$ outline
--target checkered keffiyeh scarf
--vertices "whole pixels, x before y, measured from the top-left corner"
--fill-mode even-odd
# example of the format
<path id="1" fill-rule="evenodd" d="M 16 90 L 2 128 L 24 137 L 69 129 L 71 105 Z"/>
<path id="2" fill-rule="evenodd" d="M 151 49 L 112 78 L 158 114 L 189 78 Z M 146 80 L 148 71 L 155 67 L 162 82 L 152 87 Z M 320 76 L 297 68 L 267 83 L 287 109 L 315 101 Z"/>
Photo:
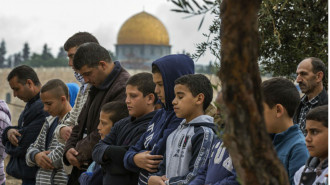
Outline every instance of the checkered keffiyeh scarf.
<path id="1" fill-rule="evenodd" d="M 80 90 L 81 89 L 80 91 L 83 93 L 84 93 L 87 86 L 87 82 L 86 84 L 82 75 L 75 71 L 74 74 L 74 75 L 78 82 L 79 81 L 81 84 Z"/>

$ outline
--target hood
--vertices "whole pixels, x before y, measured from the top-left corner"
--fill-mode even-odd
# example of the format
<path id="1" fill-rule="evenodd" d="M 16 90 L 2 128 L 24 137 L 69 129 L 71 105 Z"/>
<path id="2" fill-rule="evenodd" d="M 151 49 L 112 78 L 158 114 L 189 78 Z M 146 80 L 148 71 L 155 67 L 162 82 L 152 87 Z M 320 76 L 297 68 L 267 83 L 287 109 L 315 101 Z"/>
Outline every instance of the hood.
<path id="1" fill-rule="evenodd" d="M 186 55 L 182 54 L 177 54 L 175 55 L 169 55 L 158 59 L 152 63 L 152 65 L 156 65 L 159 69 L 161 73 L 163 81 L 164 88 L 165 94 L 165 109 L 168 110 L 173 110 L 173 107 L 172 102 L 175 96 L 174 93 L 174 81 L 178 78 L 184 75 L 190 74 L 194 74 L 195 70 L 194 65 L 194 63 L 192 59 Z"/>
<path id="2" fill-rule="evenodd" d="M 11 115 L 8 107 L 6 103 L 2 100 L 0 100 L 0 111 L 4 113 L 2 114 L 0 114 L 0 120 L 4 121 L 8 123 L 10 123 L 11 119 Z"/>
<path id="3" fill-rule="evenodd" d="M 188 126 L 203 126 L 211 128 L 214 132 L 216 129 L 215 129 L 216 127 L 214 123 L 214 118 L 210 116 L 206 115 L 202 115 L 200 116 L 199 116 L 192 120 L 188 123 Z M 181 124 L 185 124 L 185 121 L 187 120 L 183 120 Z"/>

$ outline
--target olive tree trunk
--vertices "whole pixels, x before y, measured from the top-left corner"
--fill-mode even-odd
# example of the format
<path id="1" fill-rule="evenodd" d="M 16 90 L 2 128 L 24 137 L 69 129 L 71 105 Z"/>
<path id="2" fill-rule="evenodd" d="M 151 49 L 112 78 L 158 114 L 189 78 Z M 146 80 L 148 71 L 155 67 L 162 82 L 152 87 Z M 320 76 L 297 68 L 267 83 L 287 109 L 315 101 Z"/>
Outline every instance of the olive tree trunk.
<path id="1" fill-rule="evenodd" d="M 258 39 L 258 24 L 257 15 L 261 1 L 259 0 L 223 0 L 220 7 L 221 29 L 220 35 L 221 39 L 221 68 L 219 74 L 221 80 L 224 98 L 227 114 L 227 123 L 224 138 L 224 142 L 230 154 L 241 183 L 245 185 L 288 185 L 289 183 L 286 171 L 276 155 L 270 138 L 266 131 L 263 117 L 262 96 L 260 87 L 261 81 L 258 65 L 259 44 Z"/>

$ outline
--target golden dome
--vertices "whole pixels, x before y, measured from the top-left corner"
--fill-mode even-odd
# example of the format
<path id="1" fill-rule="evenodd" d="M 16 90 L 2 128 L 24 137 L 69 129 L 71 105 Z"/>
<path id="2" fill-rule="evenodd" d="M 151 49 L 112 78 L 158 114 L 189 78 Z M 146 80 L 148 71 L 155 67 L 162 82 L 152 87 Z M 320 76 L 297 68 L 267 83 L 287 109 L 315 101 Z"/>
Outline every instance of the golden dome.
<path id="1" fill-rule="evenodd" d="M 169 45 L 169 38 L 168 33 L 164 25 L 154 16 L 143 11 L 143 12 L 136 14 L 130 18 L 122 25 L 118 34 L 117 40 L 117 44 L 120 45 L 128 44 L 129 45 L 137 44 L 139 45 L 143 44 L 148 45 Z"/>

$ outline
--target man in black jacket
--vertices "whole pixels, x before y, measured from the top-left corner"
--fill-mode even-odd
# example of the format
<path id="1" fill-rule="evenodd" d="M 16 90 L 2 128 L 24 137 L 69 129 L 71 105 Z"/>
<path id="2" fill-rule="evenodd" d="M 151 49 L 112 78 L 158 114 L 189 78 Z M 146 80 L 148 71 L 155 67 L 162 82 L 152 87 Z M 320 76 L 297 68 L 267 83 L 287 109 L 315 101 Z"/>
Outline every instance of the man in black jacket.
<path id="1" fill-rule="evenodd" d="M 10 72 L 7 78 L 9 84 L 13 91 L 15 97 L 17 97 L 27 103 L 19 118 L 17 126 L 9 126 L 3 131 L 2 140 L 3 145 L 6 147 L 6 151 L 11 157 L 6 169 L 7 173 L 15 178 L 22 179 L 22 184 L 25 185 L 35 184 L 35 178 L 38 167 L 28 167 L 25 160 L 25 155 L 28 147 L 34 142 L 38 135 L 48 114 L 43 109 L 43 104 L 40 99 L 39 92 L 40 92 L 41 84 L 36 73 L 31 67 L 24 65 L 15 68 Z"/>
<path id="2" fill-rule="evenodd" d="M 114 185 L 136 185 L 138 180 L 138 173 L 131 172 L 125 169 L 123 159 L 128 148 L 136 143 L 145 131 L 150 121 L 156 112 L 154 109 L 157 98 L 154 92 L 155 85 L 153 82 L 151 73 L 140 73 L 131 77 L 128 81 L 126 87 L 126 102 L 129 113 L 130 116 L 121 120 L 116 123 L 107 136 L 96 145 L 93 151 L 93 160 L 100 164 L 105 172 L 103 175 L 103 184 Z"/>
<path id="3" fill-rule="evenodd" d="M 301 130 L 305 133 L 306 118 L 305 118 L 310 109 L 319 106 L 323 105 L 328 104 L 328 97 L 327 93 L 323 84 L 325 80 L 326 74 L 326 67 L 324 63 L 321 59 L 313 57 L 304 59 L 299 65 L 296 72 L 297 76 L 296 80 L 301 90 L 305 95 L 301 99 L 301 101 L 299 105 L 293 118 L 295 124 L 299 124 Z"/>

